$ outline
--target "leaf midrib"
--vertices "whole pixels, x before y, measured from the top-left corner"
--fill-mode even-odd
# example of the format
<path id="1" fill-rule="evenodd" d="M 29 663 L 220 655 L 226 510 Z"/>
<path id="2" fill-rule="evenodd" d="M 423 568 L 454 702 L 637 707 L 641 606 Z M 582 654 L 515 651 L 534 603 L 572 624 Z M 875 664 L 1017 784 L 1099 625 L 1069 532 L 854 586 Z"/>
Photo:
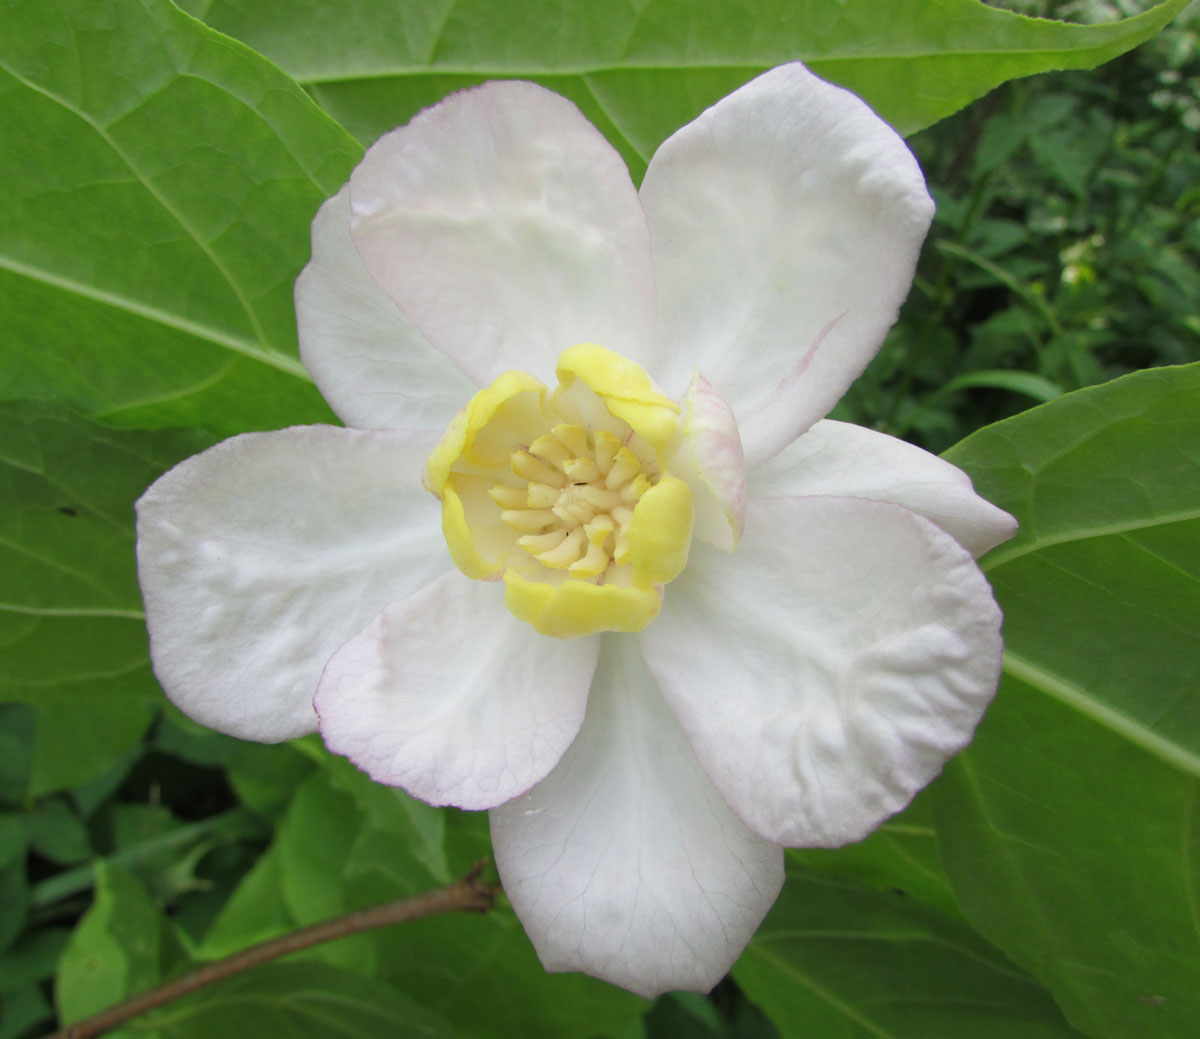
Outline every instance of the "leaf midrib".
<path id="1" fill-rule="evenodd" d="M 1086 528 L 1074 528 L 1060 533 L 1037 538 L 1032 541 L 997 548 L 980 560 L 980 568 L 989 573 L 1010 562 L 1049 547 L 1079 541 L 1084 541 L 1106 536 L 1122 534 L 1200 519 L 1200 509 L 1186 509 L 1149 518 L 1139 518 L 1127 521 Z"/>
<path id="2" fill-rule="evenodd" d="M 308 381 L 312 378 L 299 360 L 262 347 L 248 340 L 239 338 L 130 298 L 121 296 L 0 255 L 0 268 L 15 274 L 126 312 L 224 348 Z"/>
<path id="3" fill-rule="evenodd" d="M 1057 700 L 1186 775 L 1200 779 L 1200 756 L 1155 732 L 1140 721 L 1102 703 L 1069 681 L 1042 668 L 1011 650 L 1005 649 L 1002 671 Z"/>

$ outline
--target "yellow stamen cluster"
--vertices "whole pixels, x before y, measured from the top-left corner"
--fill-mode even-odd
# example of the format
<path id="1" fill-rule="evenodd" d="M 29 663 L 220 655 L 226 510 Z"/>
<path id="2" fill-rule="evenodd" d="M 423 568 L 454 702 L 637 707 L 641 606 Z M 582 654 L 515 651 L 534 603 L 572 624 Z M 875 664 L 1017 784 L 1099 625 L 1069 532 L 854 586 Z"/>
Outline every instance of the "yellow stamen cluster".
<path id="1" fill-rule="evenodd" d="M 558 424 L 541 437 L 511 453 L 510 466 L 516 481 L 494 485 L 489 492 L 505 523 L 520 535 L 518 544 L 547 567 L 566 570 L 570 576 L 587 579 L 602 575 L 611 564 L 623 565 L 629 561 L 628 530 L 637 501 L 655 484 L 658 474 L 615 435 L 603 430 L 592 432 L 577 424 Z"/>

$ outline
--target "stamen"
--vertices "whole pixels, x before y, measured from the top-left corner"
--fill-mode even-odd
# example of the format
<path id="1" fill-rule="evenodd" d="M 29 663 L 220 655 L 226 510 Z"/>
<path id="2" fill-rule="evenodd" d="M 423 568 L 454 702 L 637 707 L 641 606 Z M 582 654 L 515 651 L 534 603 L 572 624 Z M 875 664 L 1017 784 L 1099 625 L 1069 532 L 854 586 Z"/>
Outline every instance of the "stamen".
<path id="1" fill-rule="evenodd" d="M 617 452 L 611 468 L 607 473 L 604 479 L 604 485 L 611 490 L 616 490 L 636 475 L 641 470 L 640 462 L 629 448 L 622 446 Z"/>
<path id="2" fill-rule="evenodd" d="M 564 486 L 565 480 L 563 475 L 526 451 L 518 451 L 511 455 L 510 464 L 513 472 L 524 479 L 558 487 Z"/>
<path id="3" fill-rule="evenodd" d="M 542 509 L 551 508 L 558 502 L 562 492 L 561 489 L 540 483 L 529 482 L 527 493 L 519 504 L 506 507 L 517 508 L 521 507 L 536 508 Z"/>
<path id="4" fill-rule="evenodd" d="M 546 565 L 560 569 L 567 568 L 572 563 L 578 559 L 585 543 L 585 536 L 582 528 L 576 528 L 565 537 L 558 547 L 549 552 L 538 555 L 538 559 Z"/>
<path id="5" fill-rule="evenodd" d="M 602 580 L 609 566 L 629 563 L 628 529 L 633 517 L 633 507 L 655 483 L 658 476 L 643 471 L 644 462 L 630 446 L 608 430 L 590 431 L 581 424 L 561 423 L 510 455 L 511 470 L 528 483 L 522 489 L 499 483 L 488 493 L 500 508 L 503 521 L 520 535 L 518 545 L 548 567 L 567 570 L 573 578 Z"/>
<path id="6" fill-rule="evenodd" d="M 502 509 L 510 509 L 525 508 L 527 493 L 524 489 L 501 484 L 497 484 L 488 491 L 489 495 L 496 504 Z"/>
<path id="7" fill-rule="evenodd" d="M 595 462 L 587 458 L 573 458 L 563 462 L 561 468 L 571 482 L 578 484 L 587 484 L 598 478 L 600 474 Z"/>
<path id="8" fill-rule="evenodd" d="M 582 425 L 564 424 L 555 425 L 551 430 L 551 434 L 567 448 L 572 456 L 583 457 L 591 452 L 587 431 Z"/>
<path id="9" fill-rule="evenodd" d="M 546 435 L 538 438 L 530 444 L 529 451 L 540 459 L 555 467 L 561 468 L 563 462 L 572 457 L 573 452 L 556 437 L 550 435 Z"/>
<path id="10" fill-rule="evenodd" d="M 606 431 L 600 431 L 595 434 L 595 456 L 597 467 L 602 474 L 608 474 L 616 455 L 621 446 L 621 441 L 614 435 Z"/>
<path id="11" fill-rule="evenodd" d="M 568 566 L 568 571 L 571 576 L 583 578 L 589 578 L 597 576 L 605 571 L 610 561 L 607 555 L 599 545 L 592 543 L 588 545 L 586 556 Z"/>
<path id="12" fill-rule="evenodd" d="M 506 510 L 501 513 L 502 520 L 513 529 L 522 533 L 542 533 L 549 527 L 556 525 L 558 519 L 551 510 Z"/>
<path id="13" fill-rule="evenodd" d="M 562 543 L 567 535 L 566 531 L 562 529 L 556 529 L 543 534 L 522 536 L 518 540 L 518 544 L 531 554 L 537 556 L 552 550 Z"/>

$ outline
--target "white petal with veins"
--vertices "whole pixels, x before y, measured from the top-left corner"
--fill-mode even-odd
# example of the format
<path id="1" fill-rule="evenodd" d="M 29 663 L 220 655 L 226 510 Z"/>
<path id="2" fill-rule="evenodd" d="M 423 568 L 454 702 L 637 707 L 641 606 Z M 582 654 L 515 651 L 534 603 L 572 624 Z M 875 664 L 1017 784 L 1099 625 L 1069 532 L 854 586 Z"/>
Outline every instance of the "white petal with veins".
<path id="1" fill-rule="evenodd" d="M 878 349 L 910 287 L 916 261 L 934 210 L 920 170 L 904 141 L 859 98 L 812 75 L 798 63 L 772 69 L 716 104 L 667 140 L 651 160 L 640 193 L 649 220 L 659 301 L 660 360 L 650 368 L 667 393 L 680 394 L 696 366 L 735 410 L 748 466 L 759 464 L 828 412 Z"/>
<path id="2" fill-rule="evenodd" d="M 654 332 L 654 297 L 647 228 L 628 171 L 618 154 L 570 101 L 531 83 L 492 82 L 453 95 L 374 143 L 351 177 L 352 237 L 371 275 L 423 334 L 481 386 L 508 368 L 520 368 L 547 380 L 561 351 L 574 344 L 591 341 L 636 359 L 652 344 Z"/>
<path id="3" fill-rule="evenodd" d="M 985 579 L 966 550 L 933 524 L 900 506 L 866 500 L 822 497 L 750 502 L 745 535 L 733 556 L 700 545 L 686 571 L 673 584 L 658 620 L 640 635 L 647 665 L 682 724 L 705 769 L 739 816 L 761 837 L 789 846 L 836 846 L 862 838 L 938 774 L 947 758 L 966 746 L 997 685 L 1001 654 L 1000 615 Z"/>
<path id="4" fill-rule="evenodd" d="M 420 472 L 435 440 L 427 436 L 312 426 L 233 437 L 179 464 L 154 483 L 138 502 L 138 563 L 155 672 L 170 698 L 191 717 L 222 732 L 271 743 L 316 731 L 312 700 L 324 665 L 340 644 L 363 629 L 385 604 L 408 595 L 452 567 L 440 529 L 437 504 L 420 486 Z"/>
<path id="5" fill-rule="evenodd" d="M 824 419 L 751 474 L 751 495 L 757 498 L 781 498 L 832 495 L 893 502 L 919 513 L 942 528 L 977 557 L 1014 535 L 1017 521 L 975 493 L 970 479 L 962 470 L 932 454 L 905 442 L 867 428 Z"/>
<path id="6" fill-rule="evenodd" d="M 322 206 L 312 226 L 313 258 L 297 279 L 295 294 L 301 358 L 325 398 L 344 422 L 358 428 L 433 430 L 440 432 L 478 386 L 448 358 L 429 344 L 368 274 L 350 239 L 349 185 Z"/>
<path id="7" fill-rule="evenodd" d="M 728 970 L 775 899 L 783 880 L 782 849 L 758 839 L 734 816 L 708 780 L 640 660 L 634 639 L 609 635 L 606 639 L 582 731 L 553 772 L 529 793 L 491 812 L 494 853 L 504 888 L 548 971 L 581 970 L 649 997 L 671 989 L 709 990 Z"/>
<path id="8" fill-rule="evenodd" d="M 474 581 L 455 571 L 383 611 L 364 631 L 341 647 L 326 667 L 315 701 L 322 736 L 330 750 L 346 756 L 378 782 L 399 786 L 429 803 L 472 809 L 490 808 L 524 792 L 548 773 L 574 738 L 582 722 L 599 648 L 599 635 L 566 640 L 542 637 L 503 608 L 503 588 L 494 582 Z"/>

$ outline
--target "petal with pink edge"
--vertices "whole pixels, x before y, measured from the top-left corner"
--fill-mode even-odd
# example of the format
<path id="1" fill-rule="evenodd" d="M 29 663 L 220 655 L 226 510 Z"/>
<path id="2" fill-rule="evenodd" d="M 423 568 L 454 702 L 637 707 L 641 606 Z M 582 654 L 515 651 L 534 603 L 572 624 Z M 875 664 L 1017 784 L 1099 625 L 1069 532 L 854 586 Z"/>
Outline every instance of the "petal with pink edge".
<path id="1" fill-rule="evenodd" d="M 640 191 L 650 228 L 659 303 L 660 350 L 667 359 L 654 373 L 668 393 L 679 394 L 695 364 L 734 408 L 748 465 L 755 466 L 826 414 L 880 346 L 910 288 L 917 257 L 934 211 L 920 169 L 902 139 L 855 95 L 820 80 L 796 63 L 769 71 L 728 96 L 668 139 L 653 157 Z"/>
<path id="2" fill-rule="evenodd" d="M 625 165 L 617 153 L 571 102 L 532 83 L 493 82 L 452 95 L 374 143 L 351 177 L 352 238 L 371 275 L 427 338 L 482 386 L 504 371 L 518 367 L 549 381 L 559 354 L 570 345 L 591 341 L 639 361 L 653 344 L 654 310 L 653 278 L 645 219 Z"/>
<path id="3" fill-rule="evenodd" d="M 154 669 L 169 697 L 188 715 L 211 728 L 247 739 L 274 743 L 316 730 L 312 700 L 326 662 L 345 640 L 361 631 L 387 603 L 406 596 L 452 567 L 440 530 L 438 505 L 420 486 L 420 472 L 436 438 L 315 426 L 233 437 L 179 464 L 156 481 L 138 501 L 138 563 Z"/>
<path id="4" fill-rule="evenodd" d="M 667 465 L 672 473 L 685 480 L 693 491 L 694 515 L 694 536 L 727 551 L 733 551 L 743 532 L 747 494 L 745 465 L 738 428 L 732 410 L 701 373 L 696 371 L 685 397 L 683 430 L 678 446 Z"/>
<path id="5" fill-rule="evenodd" d="M 431 346 L 366 272 L 363 262 L 350 239 L 349 185 L 322 206 L 312 224 L 312 259 L 297 279 L 295 297 L 301 358 L 326 400 L 345 423 L 358 428 L 383 429 L 442 430 L 479 387 L 442 353 Z"/>
<path id="6" fill-rule="evenodd" d="M 347 757 L 378 782 L 400 787 L 428 803 L 472 809 L 491 808 L 524 792 L 547 776 L 581 727 L 600 644 L 599 636 L 560 640 L 539 635 L 504 608 L 504 587 L 452 572 L 400 602 L 389 605 L 361 634 L 348 641 L 329 661 L 315 699 L 323 739 L 330 750 Z"/>
<path id="7" fill-rule="evenodd" d="M 710 990 L 729 969 L 776 898 L 783 880 L 782 849 L 758 839 L 734 816 L 705 775 L 641 661 L 633 638 L 607 635 L 582 731 L 553 772 L 524 796 L 491 811 L 493 848 L 504 888 L 547 970 L 581 970 L 648 997 L 673 989 Z"/>
<path id="8" fill-rule="evenodd" d="M 975 493 L 970 478 L 961 470 L 933 454 L 905 442 L 867 428 L 823 419 L 752 474 L 750 493 L 757 498 L 783 498 L 827 495 L 889 501 L 921 514 L 947 532 L 976 557 L 1014 536 L 1017 526 L 1015 519 Z"/>
<path id="9" fill-rule="evenodd" d="M 764 838 L 791 846 L 836 846 L 858 840 L 907 803 L 967 743 L 996 688 L 1001 658 L 1000 614 L 987 583 L 968 552 L 935 525 L 901 506 L 858 499 L 810 498 L 750 502 L 745 535 L 733 556 L 700 545 L 684 574 L 672 584 L 659 619 L 640 636 L 646 663 L 716 786 L 749 827 Z"/>

